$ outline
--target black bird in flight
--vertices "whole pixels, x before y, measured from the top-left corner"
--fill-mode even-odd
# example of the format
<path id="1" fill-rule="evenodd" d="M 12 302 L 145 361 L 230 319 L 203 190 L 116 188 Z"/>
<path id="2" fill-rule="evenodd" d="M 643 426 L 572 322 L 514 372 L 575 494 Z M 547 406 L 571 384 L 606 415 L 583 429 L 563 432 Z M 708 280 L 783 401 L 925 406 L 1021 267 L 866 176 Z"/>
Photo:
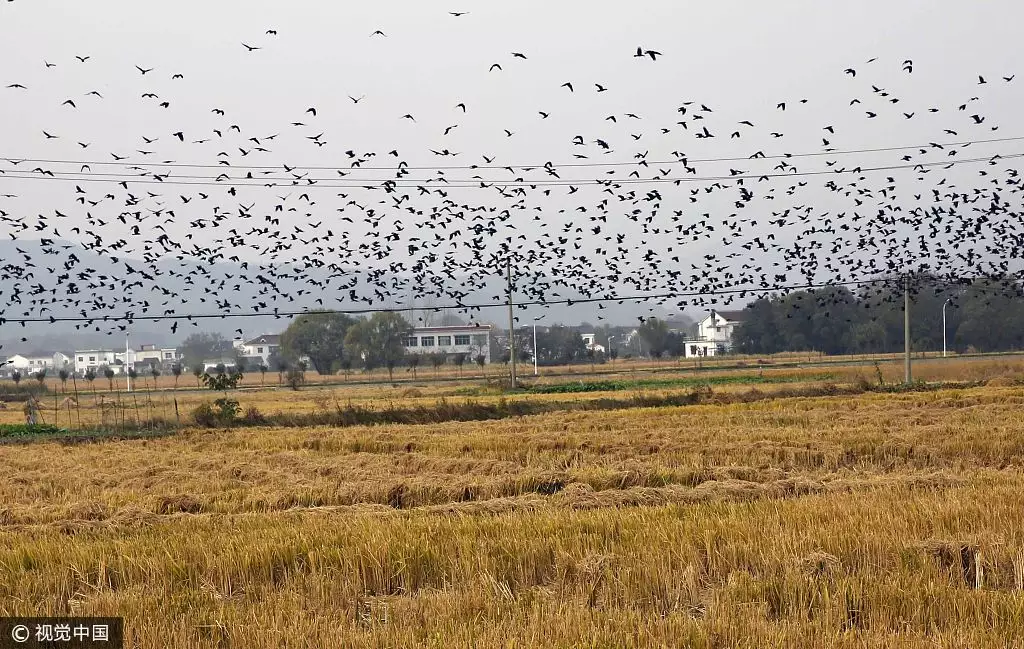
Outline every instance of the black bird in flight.
<path id="1" fill-rule="evenodd" d="M 449 14 L 455 17 L 457 17 L 468 14 L 470 12 L 449 12 Z"/>
<path id="2" fill-rule="evenodd" d="M 87 61 L 87 60 L 91 58 L 91 56 L 84 56 L 84 57 L 75 55 L 77 56 L 74 57 L 79 60 L 79 61 L 83 63 Z"/>
<path id="3" fill-rule="evenodd" d="M 152 69 L 154 68 L 146 69 L 145 69 L 137 65 L 135 67 L 139 70 L 142 75 L 144 75 L 154 70 Z"/>
<path id="4" fill-rule="evenodd" d="M 571 91 L 569 92 L 574 92 L 571 82 L 565 82 L 567 83 L 563 83 L 561 87 L 565 87 L 569 89 Z"/>
<path id="5" fill-rule="evenodd" d="M 527 59 L 527 57 L 525 54 L 518 52 L 511 52 L 512 56 L 515 58 Z"/>
<path id="6" fill-rule="evenodd" d="M 375 30 L 371 35 L 372 36 L 370 37 L 380 35 L 378 36 L 386 37 L 386 35 L 383 31 L 379 30 Z"/>
<path id="7" fill-rule="evenodd" d="M 495 69 L 502 70 L 502 68 L 499 63 L 494 63 L 490 66 L 489 71 L 493 71 Z"/>
<path id="8" fill-rule="evenodd" d="M 651 50 L 645 50 L 644 51 L 642 47 L 638 47 L 636 53 L 634 54 L 634 58 L 642 58 L 648 55 L 652 60 L 657 61 L 656 57 L 662 55 L 662 53 L 657 51 Z"/>
<path id="9" fill-rule="evenodd" d="M 251 46 L 243 42 L 244 43 L 240 43 L 250 52 L 251 52 L 262 49 L 261 47 Z"/>
<path id="10" fill-rule="evenodd" d="M 270 29 L 266 31 L 267 36 L 268 35 L 275 35 L 275 36 L 279 33 L 274 29 Z"/>

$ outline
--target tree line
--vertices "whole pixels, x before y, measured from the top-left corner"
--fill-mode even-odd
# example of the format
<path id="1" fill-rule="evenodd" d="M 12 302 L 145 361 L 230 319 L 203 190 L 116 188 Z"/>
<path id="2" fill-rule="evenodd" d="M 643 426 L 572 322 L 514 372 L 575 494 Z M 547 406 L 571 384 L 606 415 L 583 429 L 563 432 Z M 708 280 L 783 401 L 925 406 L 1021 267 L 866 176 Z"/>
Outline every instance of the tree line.
<path id="1" fill-rule="evenodd" d="M 414 329 L 403 316 L 395 312 L 380 312 L 368 317 L 357 317 L 325 311 L 314 311 L 295 318 L 281 335 L 279 351 L 257 367 L 245 367 L 245 359 L 230 341 L 217 334 L 199 333 L 189 336 L 180 347 L 184 364 L 197 368 L 206 358 L 231 359 L 241 370 L 284 373 L 294 369 L 306 370 L 303 358 L 320 374 L 330 374 L 358 369 L 371 370 L 385 368 L 391 374 L 396 367 L 407 366 L 415 375 L 420 367 L 431 365 L 436 369 L 449 363 L 459 366 L 474 363 L 482 366 L 486 361 L 485 349 L 478 349 L 471 353 L 408 353 L 405 344 Z"/>
<path id="2" fill-rule="evenodd" d="M 743 323 L 733 332 L 733 350 L 745 354 L 766 354 L 789 351 L 819 351 L 830 355 L 860 353 L 888 353 L 902 351 L 904 344 L 903 292 L 893 282 L 883 289 L 866 287 L 854 292 L 845 287 L 830 287 L 759 299 L 745 306 Z M 948 350 L 959 352 L 989 352 L 1024 349 L 1024 305 L 1016 285 L 997 279 L 980 279 L 957 285 L 944 284 L 929 277 L 919 277 L 913 285 L 910 308 L 912 349 L 919 351 L 941 350 L 943 342 L 942 306 L 946 303 L 946 340 Z"/>

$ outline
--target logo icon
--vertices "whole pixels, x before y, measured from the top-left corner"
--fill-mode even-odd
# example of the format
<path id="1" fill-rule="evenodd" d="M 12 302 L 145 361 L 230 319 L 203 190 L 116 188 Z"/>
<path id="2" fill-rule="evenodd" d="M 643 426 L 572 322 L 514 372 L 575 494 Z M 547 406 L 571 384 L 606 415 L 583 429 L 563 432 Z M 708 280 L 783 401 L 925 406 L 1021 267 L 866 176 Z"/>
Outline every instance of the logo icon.
<path id="1" fill-rule="evenodd" d="M 18 643 L 25 643 L 30 637 L 30 630 L 26 625 L 20 624 L 11 628 L 11 638 Z"/>

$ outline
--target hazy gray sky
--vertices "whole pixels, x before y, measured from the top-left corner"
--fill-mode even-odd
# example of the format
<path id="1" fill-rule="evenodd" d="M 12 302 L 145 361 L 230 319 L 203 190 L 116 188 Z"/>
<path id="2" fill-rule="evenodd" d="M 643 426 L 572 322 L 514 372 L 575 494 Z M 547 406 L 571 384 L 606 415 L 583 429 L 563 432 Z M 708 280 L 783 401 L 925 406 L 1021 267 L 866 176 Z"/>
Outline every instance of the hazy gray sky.
<path id="1" fill-rule="evenodd" d="M 348 152 L 377 154 L 368 165 L 394 165 L 393 148 L 412 166 L 485 164 L 530 164 L 584 162 L 628 162 L 643 151 L 652 160 L 672 159 L 674 150 L 694 159 L 821 151 L 823 135 L 839 150 L 1024 135 L 1016 126 L 1024 80 L 1005 84 L 1000 78 L 1024 71 L 1017 33 L 1024 9 L 1020 2 L 878 1 L 847 3 L 783 0 L 771 2 L 417 2 L 364 3 L 231 1 L 158 3 L 18 0 L 0 5 L 0 166 L 0 192 L 18 196 L 0 200 L 0 210 L 25 217 L 60 209 L 71 216 L 59 225 L 62 237 L 77 240 L 70 227 L 85 217 L 72 183 L 10 178 L 35 166 L 78 172 L 79 164 L 58 166 L 27 162 L 15 167 L 4 158 L 113 162 L 112 152 L 133 162 L 173 161 L 216 166 L 221 159 L 239 165 L 293 166 L 348 167 Z M 289 190 L 244 189 L 228 200 L 219 188 L 136 185 L 162 194 L 142 204 L 151 209 L 175 209 L 177 223 L 165 225 L 175 238 L 195 230 L 198 242 L 225 236 L 187 227 L 190 220 L 209 217 L 210 205 L 179 200 L 177 195 L 216 190 L 216 204 L 230 211 L 256 201 L 255 215 L 269 212 Z M 354 243 L 366 236 L 367 224 L 338 222 L 347 199 L 366 203 L 383 198 L 382 191 L 317 189 L 290 224 L 316 222 L 348 229 Z M 571 211 L 582 204 L 593 214 L 602 188 L 586 186 L 573 196 L 560 186 L 548 198 L 531 191 L 529 208 L 541 206 L 548 226 L 585 218 Z M 679 105 L 688 100 L 707 105 L 716 138 L 702 140 L 676 126 Z M 115 220 L 103 227 L 104 236 L 127 238 L 130 253 L 155 236 L 150 218 L 136 237 Z M 709 196 L 684 223 L 709 212 L 720 226 L 732 210 L 733 196 Z M 492 189 L 451 188 L 455 201 L 504 207 Z M 731 168 L 760 173 L 775 163 L 700 163 L 700 176 L 728 175 Z M 666 224 L 673 211 L 687 208 L 686 189 L 667 187 L 658 222 Z M 525 172 L 448 170 L 445 177 L 473 183 L 474 175 L 507 181 Z M 844 157 L 849 166 L 898 163 L 902 152 Z M 638 224 L 620 218 L 602 233 L 626 233 L 631 244 L 645 238 Z M 978 126 L 954 106 L 977 94 L 986 122 Z M 970 148 L 963 156 L 1024 152 L 1024 142 Z M 560 169 L 562 179 L 599 179 L 612 167 Z M 683 254 L 687 263 L 716 248 L 716 236 L 690 244 Z M 827 212 L 832 196 L 820 189 L 799 199 Z M 523 213 L 516 233 L 541 236 L 532 211 Z M 770 203 L 758 209 L 752 234 L 769 232 Z M 167 168 L 174 180 L 221 171 Z M 888 106 L 870 91 L 874 83 L 902 101 Z M 824 158 L 793 162 L 803 171 L 824 169 Z M 394 172 L 361 171 L 348 178 L 388 179 Z M 663 53 L 657 61 L 632 56 L 638 46 Z M 240 258 L 268 261 L 266 251 L 238 249 Z M 382 230 L 393 228 L 397 213 L 382 210 Z M 434 168 L 410 171 L 411 180 L 437 176 Z M 113 203 L 92 210 L 113 219 L 119 211 Z M 84 188 L 98 198 L 111 188 L 99 183 Z M 131 173 L 122 168 L 93 166 L 89 172 Z M 871 102 L 876 102 L 879 119 L 864 119 Z M 299 244 L 279 259 L 308 254 Z M 248 138 L 257 137 L 269 152 L 256 152 Z M 319 178 L 342 178 L 330 169 L 313 172 Z M 913 59 L 913 74 L 900 70 L 903 59 Z M 593 142 L 600 137 L 612 146 L 607 154 Z M 457 157 L 438 157 L 429 150 L 459 152 Z M 422 231 L 402 231 L 401 245 Z M 583 135 L 586 146 L 573 146 L 574 135 Z M 324 147 L 307 138 L 323 133 Z M 863 98 L 864 106 L 849 106 L 852 97 Z M 750 119 L 756 130 L 736 125 Z M 991 82 L 978 87 L 979 73 Z"/>

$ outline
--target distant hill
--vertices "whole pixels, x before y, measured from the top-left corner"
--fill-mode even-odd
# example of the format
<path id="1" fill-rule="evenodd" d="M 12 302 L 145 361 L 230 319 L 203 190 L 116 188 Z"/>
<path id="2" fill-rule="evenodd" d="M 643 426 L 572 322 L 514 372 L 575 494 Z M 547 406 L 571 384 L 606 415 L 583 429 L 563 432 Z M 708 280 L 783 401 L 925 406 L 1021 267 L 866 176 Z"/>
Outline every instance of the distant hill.
<path id="1" fill-rule="evenodd" d="M 137 320 L 128 330 L 134 343 L 174 346 L 194 331 L 216 332 L 231 339 L 241 329 L 245 337 L 282 331 L 290 321 L 289 317 L 253 316 L 253 312 L 292 312 L 315 308 L 370 309 L 365 302 L 351 303 L 346 292 L 335 297 L 312 291 L 302 278 L 309 276 L 321 281 L 328 279 L 328 272 L 315 269 L 296 274 L 287 263 L 280 266 L 295 277 L 276 283 L 277 293 L 260 294 L 257 282 L 239 281 L 240 277 L 254 280 L 256 273 L 230 261 L 209 265 L 197 260 L 179 261 L 167 256 L 156 265 L 159 273 L 152 281 L 128 274 L 125 268 L 146 269 L 139 259 L 119 258 L 117 262 L 70 242 L 57 241 L 53 247 L 70 246 L 59 254 L 47 254 L 38 240 L 0 241 L 0 257 L 10 266 L 0 276 L 0 297 L 4 299 L 6 324 L 0 326 L 0 355 L 39 349 L 70 350 L 76 347 L 123 347 L 125 334 L 105 322 L 88 327 L 80 322 L 30 323 L 23 327 L 15 321 L 20 317 L 39 317 L 42 304 L 30 305 L 30 299 L 61 300 L 68 295 L 69 283 L 75 283 L 80 306 L 68 309 L 52 303 L 42 316 L 65 317 L 100 317 L 121 316 L 129 309 L 97 312 L 84 304 L 95 295 L 106 304 L 116 303 L 123 295 L 136 304 L 149 301 L 149 308 L 132 310 L 136 316 L 157 316 L 166 313 L 220 316 L 178 321 L 177 333 L 170 332 L 170 322 Z M 516 309 L 518 324 L 577 324 L 581 322 L 636 326 L 639 316 L 667 317 L 664 309 L 634 302 L 606 302 L 601 309 L 597 303 L 537 305 Z M 507 305 L 468 311 L 448 308 L 447 312 L 462 319 L 507 324 Z M 496 294 L 504 301 L 505 282 L 495 277 L 464 302 L 476 304 L 493 302 Z M 102 289 L 88 289 L 89 282 L 74 275 L 83 268 L 91 268 L 105 278 Z M 423 316 L 423 309 L 446 304 L 441 298 L 417 301 L 413 325 Z M 409 308 L 409 301 L 396 298 L 374 303 L 373 308 Z M 13 297 L 16 267 L 32 275 L 21 278 L 20 305 Z M 244 307 L 226 312 L 215 304 L 219 296 Z M 67 272 L 64 265 L 72 253 L 81 262 Z M 365 273 L 351 272 L 358 286 L 366 286 Z M 201 263 L 210 273 L 199 276 L 195 271 Z M 125 290 L 120 279 L 139 282 Z M 583 296 L 562 291 L 563 299 Z M 25 254 L 24 250 L 34 267 L 24 265 Z M 360 290 L 359 295 L 373 294 L 368 290 Z M 442 313 L 436 312 L 432 317 L 440 320 Z M 59 282 L 60 274 L 71 275 Z M 324 308 L 315 301 L 323 298 Z M 32 295 L 25 293 L 32 286 Z"/>

